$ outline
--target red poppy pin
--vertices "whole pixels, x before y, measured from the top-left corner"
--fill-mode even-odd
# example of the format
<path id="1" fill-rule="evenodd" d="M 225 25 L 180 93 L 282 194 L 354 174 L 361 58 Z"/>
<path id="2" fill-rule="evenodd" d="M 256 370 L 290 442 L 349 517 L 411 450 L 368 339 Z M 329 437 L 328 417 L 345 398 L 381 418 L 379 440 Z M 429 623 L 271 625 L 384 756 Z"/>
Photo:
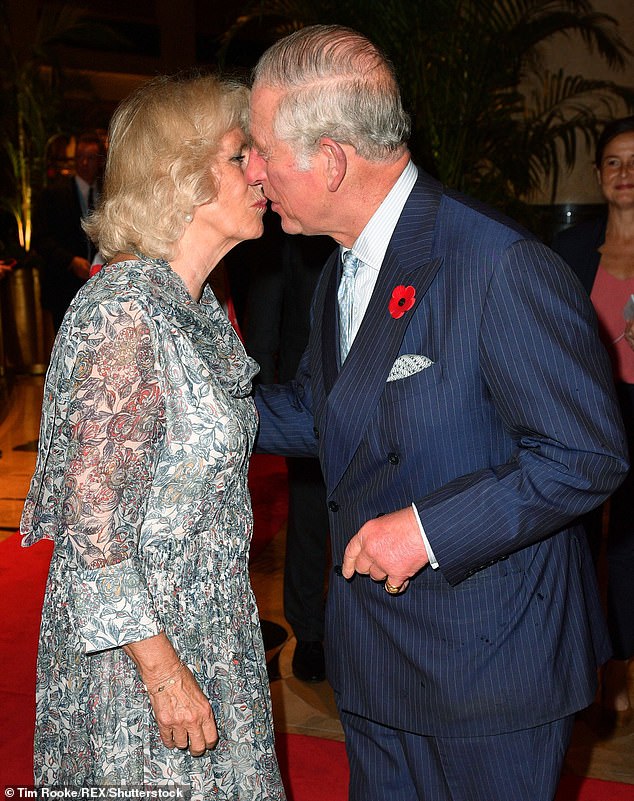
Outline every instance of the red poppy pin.
<path id="1" fill-rule="evenodd" d="M 399 285 L 394 288 L 388 306 L 391 315 L 395 320 L 401 317 L 412 308 L 415 302 L 416 292 L 414 286 L 407 286 Z"/>

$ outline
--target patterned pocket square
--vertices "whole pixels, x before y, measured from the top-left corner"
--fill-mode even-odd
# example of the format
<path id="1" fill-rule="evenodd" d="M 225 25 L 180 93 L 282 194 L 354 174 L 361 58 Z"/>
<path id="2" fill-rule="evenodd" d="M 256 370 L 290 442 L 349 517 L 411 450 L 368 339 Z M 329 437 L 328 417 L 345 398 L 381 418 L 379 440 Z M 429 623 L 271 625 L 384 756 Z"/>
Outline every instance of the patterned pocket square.
<path id="1" fill-rule="evenodd" d="M 415 374 L 425 369 L 434 363 L 432 360 L 425 356 L 416 354 L 405 354 L 398 357 L 394 363 L 387 378 L 387 382 L 403 379 Z"/>

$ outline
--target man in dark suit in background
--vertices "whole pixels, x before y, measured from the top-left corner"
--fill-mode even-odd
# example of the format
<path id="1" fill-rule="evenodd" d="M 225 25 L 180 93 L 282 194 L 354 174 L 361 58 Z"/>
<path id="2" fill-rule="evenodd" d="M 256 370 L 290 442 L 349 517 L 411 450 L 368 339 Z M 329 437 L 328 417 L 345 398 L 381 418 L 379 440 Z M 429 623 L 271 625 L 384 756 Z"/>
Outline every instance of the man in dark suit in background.
<path id="1" fill-rule="evenodd" d="M 310 304 L 319 275 L 326 260 L 336 245 L 330 237 L 288 236 L 279 231 L 279 217 L 268 212 L 265 218 L 265 237 L 250 245 L 256 267 L 250 279 L 245 331 L 245 347 L 261 367 L 256 382 L 266 384 L 293 379 L 307 344 L 310 328 Z M 304 681 L 322 681 L 325 677 L 323 645 L 324 629 L 324 582 L 328 558 L 328 516 L 323 478 L 318 458 L 287 458 L 289 500 L 284 575 L 284 614 L 296 638 L 291 668 L 295 676 Z M 254 256 L 257 251 L 266 258 Z"/>
<path id="2" fill-rule="evenodd" d="M 247 170 L 249 182 L 262 185 L 287 233 L 330 234 L 342 247 L 326 263 L 315 295 L 310 343 L 293 383 L 258 388 L 259 450 L 294 456 L 319 454 L 327 490 L 333 560 L 326 614 L 326 664 L 346 735 L 351 801 L 510 801 L 553 801 L 576 713 L 595 697 L 597 667 L 611 652 L 586 538 L 574 520 L 609 496 L 627 471 L 625 442 L 606 355 L 598 339 L 592 308 L 560 258 L 528 233 L 471 200 L 451 191 L 412 165 L 407 146 L 409 123 L 390 64 L 363 35 L 337 26 L 311 26 L 281 40 L 264 54 L 255 70 L 251 106 L 252 149 Z"/>
<path id="3" fill-rule="evenodd" d="M 88 278 L 91 264 L 95 249 L 81 227 L 82 220 L 96 204 L 99 191 L 99 179 L 104 161 L 104 154 L 101 140 L 97 134 L 86 133 L 78 136 L 75 152 L 75 175 L 61 176 L 44 190 L 35 210 L 33 226 L 33 244 L 41 259 L 41 290 L 43 307 L 50 310 L 55 330 L 57 330 L 71 301 L 78 290 Z"/>

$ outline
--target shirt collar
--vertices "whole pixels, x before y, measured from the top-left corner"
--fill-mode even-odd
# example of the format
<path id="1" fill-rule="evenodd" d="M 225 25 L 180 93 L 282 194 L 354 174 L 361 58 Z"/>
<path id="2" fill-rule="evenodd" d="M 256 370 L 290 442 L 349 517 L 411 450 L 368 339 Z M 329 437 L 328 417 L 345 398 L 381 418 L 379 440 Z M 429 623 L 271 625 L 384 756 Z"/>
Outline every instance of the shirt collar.
<path id="1" fill-rule="evenodd" d="M 82 178 L 78 175 L 74 175 L 75 179 L 80 190 L 85 197 L 87 197 L 90 187 L 90 185 Z"/>
<path id="2" fill-rule="evenodd" d="M 371 218 L 351 248 L 357 257 L 372 269 L 378 272 L 384 259 L 387 248 L 404 206 L 418 177 L 418 169 L 410 160 L 390 191 Z M 341 257 L 348 250 L 347 248 L 341 248 Z"/>

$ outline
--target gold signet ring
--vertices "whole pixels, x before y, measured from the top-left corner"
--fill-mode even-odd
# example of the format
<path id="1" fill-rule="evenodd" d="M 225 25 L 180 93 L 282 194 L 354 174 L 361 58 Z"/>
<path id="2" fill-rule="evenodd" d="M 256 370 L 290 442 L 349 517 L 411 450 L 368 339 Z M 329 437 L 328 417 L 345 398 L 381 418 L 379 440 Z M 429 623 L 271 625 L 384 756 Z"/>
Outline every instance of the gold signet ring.
<path id="1" fill-rule="evenodd" d="M 384 586 L 386 591 L 387 592 L 392 595 L 395 595 L 400 593 L 402 586 L 395 586 L 389 583 L 389 582 L 386 578 Z"/>

